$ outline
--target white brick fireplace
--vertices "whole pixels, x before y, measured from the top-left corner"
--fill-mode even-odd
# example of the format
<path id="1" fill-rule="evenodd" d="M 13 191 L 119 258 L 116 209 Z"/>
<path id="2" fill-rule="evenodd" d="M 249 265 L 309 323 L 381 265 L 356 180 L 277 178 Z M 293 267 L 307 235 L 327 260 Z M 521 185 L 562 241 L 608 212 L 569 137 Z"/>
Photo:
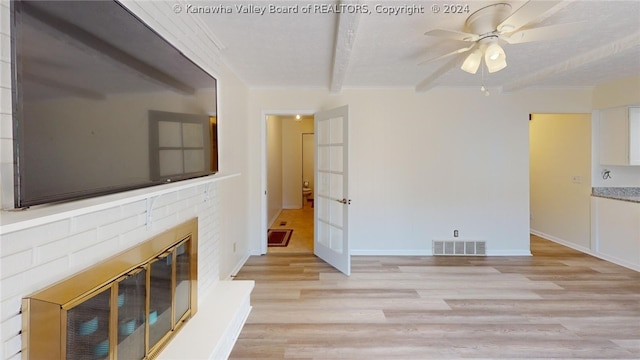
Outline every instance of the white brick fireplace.
<path id="1" fill-rule="evenodd" d="M 221 170 L 228 173 L 96 198 L 53 205 L 38 206 L 22 211 L 1 211 L 0 244 L 0 359 L 20 359 L 22 319 L 20 314 L 21 298 L 148 239 L 193 217 L 197 217 L 199 238 L 198 285 L 199 311 L 177 335 L 166 351 L 189 347 L 194 356 L 222 357 L 230 351 L 250 308 L 249 295 L 253 284 L 227 280 L 247 260 L 247 231 L 243 223 L 247 198 L 247 183 L 244 160 L 229 151 L 221 153 Z M 123 4 L 196 63 L 215 76 L 219 76 L 219 49 L 202 25 L 189 16 L 172 16 L 171 2 L 122 0 Z M 0 0 L 0 165 L 4 169 L 13 167 L 13 148 L 11 92 L 10 0 Z M 223 320 L 227 324 L 216 329 L 207 328 L 207 348 L 192 345 L 195 340 L 190 334 L 198 331 L 198 326 L 212 316 Z M 234 141 L 238 142 L 237 134 L 244 133 L 242 126 L 233 124 L 231 115 L 222 132 L 223 151 Z M 2 176 L 0 180 L 3 204 L 7 204 L 13 185 L 11 177 Z M 209 310 L 222 304 L 227 307 L 223 316 Z M 222 118 L 225 114 L 221 103 Z"/>
<path id="2" fill-rule="evenodd" d="M 190 180 L 182 184 L 139 190 L 123 194 L 104 197 L 99 200 L 85 200 L 65 205 L 44 206 L 16 213 L 3 212 L 2 239 L 0 243 L 2 270 L 1 280 L 2 322 L 2 359 L 20 359 L 22 322 L 20 310 L 22 297 L 84 269 L 100 261 L 146 240 L 193 217 L 198 217 L 199 250 L 198 273 L 198 291 L 200 302 L 200 310 L 188 325 L 195 328 L 201 321 L 198 317 L 217 316 L 208 309 L 207 302 L 220 301 L 216 289 L 227 289 L 229 281 L 221 281 L 221 266 L 224 261 L 221 257 L 224 237 L 233 236 L 223 225 L 224 210 L 232 206 L 232 201 L 226 201 L 221 191 L 229 191 L 239 179 L 237 175 Z M 236 306 L 244 306 L 235 318 L 227 319 L 231 332 L 226 334 L 224 325 L 218 335 L 222 344 L 217 350 L 213 348 L 217 344 L 210 344 L 211 350 L 223 353 L 229 352 L 249 310 L 248 293 L 238 293 L 239 298 L 230 302 Z M 181 332 L 193 331 L 187 325 Z M 252 284 L 244 284 L 250 293 Z"/>

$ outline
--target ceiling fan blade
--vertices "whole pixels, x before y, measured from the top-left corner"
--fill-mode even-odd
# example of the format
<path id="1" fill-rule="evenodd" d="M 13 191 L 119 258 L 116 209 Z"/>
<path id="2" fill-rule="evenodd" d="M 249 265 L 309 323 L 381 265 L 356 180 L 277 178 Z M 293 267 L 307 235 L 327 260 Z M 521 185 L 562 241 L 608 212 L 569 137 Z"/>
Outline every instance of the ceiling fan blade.
<path id="1" fill-rule="evenodd" d="M 441 29 L 436 29 L 428 31 L 423 35 L 442 37 L 461 41 L 465 41 L 474 42 L 478 40 L 479 36 L 475 34 L 468 33 L 451 30 Z"/>
<path id="2" fill-rule="evenodd" d="M 538 41 L 551 40 L 559 38 L 571 36 L 581 30 L 583 25 L 582 21 L 577 23 L 571 23 L 547 26 L 546 27 L 534 28 L 517 31 L 511 34 L 501 36 L 501 38 L 510 44 L 515 44 Z"/>
<path id="3" fill-rule="evenodd" d="M 458 49 L 454 51 L 435 58 L 425 60 L 419 63 L 418 62 L 418 66 L 422 65 L 442 59 L 450 56 L 460 54 L 468 51 L 473 49 L 476 45 L 475 43 L 467 47 Z"/>
<path id="4" fill-rule="evenodd" d="M 548 0 L 540 1 L 530 0 L 522 6 L 510 16 L 497 26 L 497 31 L 500 33 L 507 33 L 514 32 L 538 18 L 543 14 L 563 1 L 559 0 L 547 1 Z"/>

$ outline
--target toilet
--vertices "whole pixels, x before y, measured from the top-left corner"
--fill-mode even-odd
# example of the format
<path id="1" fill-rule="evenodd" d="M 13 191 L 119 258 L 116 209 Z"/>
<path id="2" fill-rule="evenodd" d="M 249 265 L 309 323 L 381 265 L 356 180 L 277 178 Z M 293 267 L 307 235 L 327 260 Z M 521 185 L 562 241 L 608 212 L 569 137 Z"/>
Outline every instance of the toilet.
<path id="1" fill-rule="evenodd" d="M 302 193 L 305 200 L 305 201 L 309 201 L 309 197 L 313 194 L 313 191 L 308 181 L 304 181 L 303 184 Z M 313 202 L 312 203 L 312 208 L 313 206 Z M 311 200 L 312 202 L 313 200 L 313 199 Z"/>

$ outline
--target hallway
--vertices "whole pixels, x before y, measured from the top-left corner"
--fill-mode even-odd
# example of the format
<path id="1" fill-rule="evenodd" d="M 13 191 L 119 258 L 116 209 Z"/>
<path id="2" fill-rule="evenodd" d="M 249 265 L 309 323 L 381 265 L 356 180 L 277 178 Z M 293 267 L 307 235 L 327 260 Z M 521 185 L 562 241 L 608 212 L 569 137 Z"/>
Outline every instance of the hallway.
<path id="1" fill-rule="evenodd" d="M 292 236 L 287 247 L 268 247 L 268 253 L 313 253 L 314 221 L 314 208 L 311 207 L 311 202 L 305 202 L 303 209 L 284 209 L 270 228 L 273 229 L 293 229 Z M 283 222 L 286 222 L 286 225 L 279 225 Z"/>

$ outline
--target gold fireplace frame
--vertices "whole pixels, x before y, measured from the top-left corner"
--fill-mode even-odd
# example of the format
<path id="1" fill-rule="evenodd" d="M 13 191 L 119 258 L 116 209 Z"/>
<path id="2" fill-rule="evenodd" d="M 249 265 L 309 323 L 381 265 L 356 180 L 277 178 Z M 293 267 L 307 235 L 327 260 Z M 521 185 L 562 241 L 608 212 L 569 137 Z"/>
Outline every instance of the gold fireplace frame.
<path id="1" fill-rule="evenodd" d="M 111 360 L 117 360 L 117 348 L 118 324 L 118 283 L 129 276 L 146 269 L 145 316 L 149 320 L 150 284 L 150 264 L 171 255 L 176 256 L 177 248 L 184 245 L 189 256 L 189 295 L 188 308 L 180 319 L 175 319 L 176 303 L 175 299 L 176 269 L 177 265 L 172 265 L 171 282 L 171 329 L 152 347 L 149 343 L 149 321 L 145 322 L 144 328 L 145 334 L 144 359 L 154 359 L 187 320 L 197 312 L 197 276 L 198 220 L 194 218 L 117 255 L 109 258 L 79 273 L 54 284 L 22 299 L 22 354 L 24 359 L 67 359 L 67 314 L 69 310 L 110 288 L 108 339 L 108 354 L 103 358 Z"/>

